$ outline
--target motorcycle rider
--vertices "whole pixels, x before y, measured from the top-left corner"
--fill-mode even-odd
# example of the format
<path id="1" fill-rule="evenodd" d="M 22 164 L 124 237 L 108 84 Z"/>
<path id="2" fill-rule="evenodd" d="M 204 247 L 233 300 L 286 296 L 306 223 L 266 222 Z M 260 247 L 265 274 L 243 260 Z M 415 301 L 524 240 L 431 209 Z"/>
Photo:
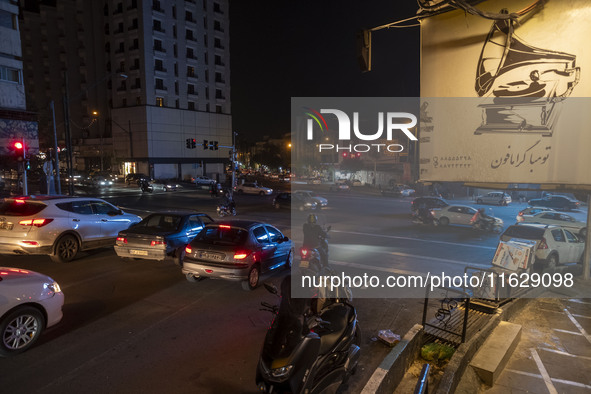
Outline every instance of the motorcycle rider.
<path id="1" fill-rule="evenodd" d="M 427 224 L 431 222 L 432 220 L 432 216 L 430 211 L 426 206 L 425 204 L 421 204 L 417 211 L 417 215 L 419 219 L 422 223 Z"/>
<path id="2" fill-rule="evenodd" d="M 226 192 L 222 198 L 220 206 L 220 208 L 224 209 L 229 213 L 231 213 L 235 211 L 236 207 L 236 205 L 232 197 L 229 192 Z"/>
<path id="3" fill-rule="evenodd" d="M 495 220 L 491 216 L 487 215 L 484 208 L 480 208 L 475 216 L 474 223 L 479 224 L 482 229 L 486 229 L 490 227 L 494 221 Z"/>
<path id="4" fill-rule="evenodd" d="M 326 242 L 327 232 L 318 223 L 318 217 L 314 214 L 309 214 L 307 221 L 303 226 L 303 235 L 304 233 L 303 247 L 309 249 L 318 249 L 320 256 L 321 262 L 324 266 L 328 264 L 328 243 Z"/>

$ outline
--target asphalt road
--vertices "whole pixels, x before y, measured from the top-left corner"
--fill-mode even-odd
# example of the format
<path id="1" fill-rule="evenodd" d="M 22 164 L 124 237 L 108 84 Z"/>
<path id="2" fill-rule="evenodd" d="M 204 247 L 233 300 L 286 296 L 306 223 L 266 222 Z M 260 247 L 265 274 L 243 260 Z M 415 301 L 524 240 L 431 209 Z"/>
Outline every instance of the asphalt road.
<path id="1" fill-rule="evenodd" d="M 50 275 L 61 284 L 66 297 L 63 322 L 47 331 L 35 347 L 23 354 L 9 359 L 0 359 L 0 383 L 3 392 L 26 393 L 58 391 L 72 393 L 149 393 L 156 392 L 179 393 L 256 393 L 254 375 L 260 350 L 271 315 L 258 309 L 261 301 L 276 302 L 276 298 L 261 288 L 248 292 L 243 291 L 239 283 L 211 280 L 189 284 L 171 261 L 158 262 L 138 260 L 130 262 L 121 261 L 110 248 L 80 254 L 80 258 L 68 264 L 54 264 L 45 256 L 2 256 L 2 265 L 26 268 Z M 331 263 L 357 272 L 388 270 L 399 273 L 446 269 L 450 272 L 462 272 L 465 264 L 487 266 L 493 254 L 499 235 L 473 232 L 470 228 L 454 227 L 436 228 L 411 224 L 409 217 L 410 199 L 391 199 L 353 190 L 349 194 L 326 193 L 330 206 L 319 214 L 320 220 L 332 226 L 330 243 Z M 365 298 L 366 288 L 353 292 L 363 334 L 361 368 L 351 382 L 350 393 L 358 392 L 389 349 L 373 339 L 379 329 L 390 329 L 402 335 L 415 323 L 421 322 L 422 299 Z M 205 191 L 191 189 L 170 193 L 141 194 L 134 188 L 115 188 L 102 196 L 127 211 L 143 215 L 152 211 L 183 207 L 214 214 L 216 201 Z M 239 217 L 266 221 L 278 227 L 298 243 L 305 214 L 273 210 L 271 206 L 272 197 L 237 196 Z M 524 204 L 513 204 L 508 207 L 494 208 L 496 214 L 510 224 Z M 278 284 L 286 271 L 264 279 Z"/>

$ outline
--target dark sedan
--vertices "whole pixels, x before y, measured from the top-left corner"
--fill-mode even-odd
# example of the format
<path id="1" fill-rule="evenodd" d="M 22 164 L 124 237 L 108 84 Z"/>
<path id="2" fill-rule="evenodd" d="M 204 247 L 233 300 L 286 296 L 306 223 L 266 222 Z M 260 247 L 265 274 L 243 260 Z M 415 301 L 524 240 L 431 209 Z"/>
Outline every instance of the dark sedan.
<path id="1" fill-rule="evenodd" d="M 281 208 L 289 209 L 293 208 L 301 211 L 308 210 L 317 209 L 318 205 L 316 201 L 312 200 L 312 199 L 299 194 L 293 194 L 288 192 L 284 192 L 278 194 L 273 201 L 273 206 L 277 209 L 283 209 Z"/>
<path id="2" fill-rule="evenodd" d="M 293 242 L 282 234 L 278 229 L 268 224 L 252 221 L 236 220 L 208 224 L 190 244 L 185 249 L 186 253 L 182 265 L 182 271 L 189 282 L 194 282 L 201 278 L 212 278 L 241 281 L 244 290 L 251 290 L 258 286 L 260 275 L 282 267 L 290 268 L 293 260 L 294 249 Z"/>
<path id="3" fill-rule="evenodd" d="M 560 195 L 550 195 L 546 197 L 539 199 L 532 199 L 528 201 L 530 206 L 541 207 L 546 207 L 555 209 L 568 211 L 578 209 L 580 204 L 579 202 L 568 197 Z"/>
<path id="4" fill-rule="evenodd" d="M 206 225 L 214 222 L 212 218 L 205 214 L 201 213 L 182 211 L 172 211 L 170 212 L 154 213 L 146 217 L 142 221 L 126 230 L 120 232 L 116 240 L 115 249 L 117 255 L 123 258 L 138 258 L 156 260 L 163 260 L 169 255 L 177 265 L 181 265 L 185 247 Z"/>
<path id="5" fill-rule="evenodd" d="M 419 197 L 414 199 L 411 204 L 411 211 L 413 212 L 418 210 L 422 206 L 429 209 L 436 208 L 443 208 L 449 205 L 446 201 L 441 198 L 437 197 L 426 196 L 424 197 Z"/>

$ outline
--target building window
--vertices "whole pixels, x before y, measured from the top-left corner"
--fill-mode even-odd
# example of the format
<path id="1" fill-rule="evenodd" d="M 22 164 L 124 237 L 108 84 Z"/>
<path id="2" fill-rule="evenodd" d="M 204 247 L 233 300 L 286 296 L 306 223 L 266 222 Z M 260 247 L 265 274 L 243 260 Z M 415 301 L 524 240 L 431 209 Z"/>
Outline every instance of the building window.
<path id="1" fill-rule="evenodd" d="M 120 73 L 125 72 L 125 63 L 124 61 L 120 61 L 119 67 L 116 71 Z"/>
<path id="2" fill-rule="evenodd" d="M 173 6 L 172 9 L 172 15 L 175 20 L 176 18 L 176 6 Z"/>
<path id="3" fill-rule="evenodd" d="M 192 12 L 188 11 L 186 11 L 185 16 L 185 20 L 189 22 L 195 23 L 196 22 L 193 16 Z"/>
<path id="4" fill-rule="evenodd" d="M 209 98 L 209 89 L 207 86 L 205 89 L 205 96 L 208 101 Z"/>
<path id="5" fill-rule="evenodd" d="M 108 41 L 105 45 L 105 52 L 109 53 L 110 51 L 110 44 Z"/>
<path id="6" fill-rule="evenodd" d="M 177 30 L 176 25 L 173 25 L 173 37 L 176 38 L 177 38 Z"/>
<path id="7" fill-rule="evenodd" d="M 194 50 L 193 48 L 187 48 L 186 51 L 186 57 L 189 59 L 195 59 Z"/>
<path id="8" fill-rule="evenodd" d="M 215 75 L 215 82 L 220 83 L 225 83 L 225 81 L 223 77 L 222 73 L 216 72 Z"/>
<path id="9" fill-rule="evenodd" d="M 180 103 L 179 99 L 176 99 L 175 102 L 175 106 L 177 109 L 180 108 Z"/>
<path id="10" fill-rule="evenodd" d="M 104 31 L 106 35 L 110 34 L 110 28 L 108 23 L 106 23 L 104 27 Z"/>
<path id="11" fill-rule="evenodd" d="M 174 76 L 178 77 L 178 65 L 176 62 L 174 65 Z"/>
<path id="12" fill-rule="evenodd" d="M 189 29 L 186 29 L 186 37 L 185 37 L 187 40 L 196 41 L 195 37 L 194 36 L 193 30 Z"/>
<path id="13" fill-rule="evenodd" d="M 161 8 L 160 1 L 156 0 L 154 0 L 152 8 L 154 11 L 163 12 L 163 9 Z"/>
<path id="14" fill-rule="evenodd" d="M 136 99 L 136 105 L 141 105 L 142 103 L 141 97 L 139 96 L 137 96 Z"/>
<path id="15" fill-rule="evenodd" d="M 133 38 L 133 44 L 131 48 L 130 46 L 130 50 L 135 50 L 139 49 L 139 41 L 136 37 L 134 40 Z"/>
<path id="16" fill-rule="evenodd" d="M 124 53 L 125 51 L 124 46 L 124 42 L 122 41 L 120 41 L 118 49 L 114 52 L 118 54 L 120 53 Z"/>
<path id="17" fill-rule="evenodd" d="M 124 80 L 122 81 L 121 81 L 120 85 L 117 89 L 118 92 L 125 92 L 127 90 L 126 81 Z"/>
<path id="18" fill-rule="evenodd" d="M 117 6 L 116 10 L 112 13 L 114 14 L 118 14 L 123 12 L 123 3 L 118 3 Z"/>
<path id="19" fill-rule="evenodd" d="M 130 28 L 128 29 L 130 30 L 134 30 L 138 29 L 138 20 L 139 19 L 135 18 L 132 20 L 132 24 Z"/>
<path id="20" fill-rule="evenodd" d="M 159 78 L 156 78 L 155 83 L 156 81 L 156 85 L 155 88 L 159 90 L 165 90 L 164 83 L 163 84 L 163 79 Z"/>
<path id="21" fill-rule="evenodd" d="M 222 9 L 221 11 L 221 7 L 219 3 L 214 2 L 214 12 L 218 13 L 223 14 Z"/>
<path id="22" fill-rule="evenodd" d="M 178 81 L 175 81 L 175 94 L 177 94 L 178 96 L 179 92 L 179 85 Z"/>
<path id="23" fill-rule="evenodd" d="M 20 70 L 9 67 L 4 66 L 0 66 L 0 80 L 17 83 L 21 84 L 20 71 Z"/>
<path id="24" fill-rule="evenodd" d="M 214 20 L 214 30 L 221 32 L 225 31 L 222 29 L 221 22 L 216 20 L 215 22 Z"/>
<path id="25" fill-rule="evenodd" d="M 141 79 L 139 78 L 135 78 L 135 84 L 130 88 L 135 89 L 140 89 L 141 87 Z"/>
<path id="26" fill-rule="evenodd" d="M 116 31 L 113 33 L 118 34 L 125 32 L 124 31 L 124 26 L 122 22 L 120 22 L 119 24 L 118 22 L 118 27 Z"/>
<path id="27" fill-rule="evenodd" d="M 153 22 L 153 30 L 156 31 L 164 33 L 165 31 L 162 27 L 162 23 L 160 20 L 156 20 L 156 18 Z"/>
<path id="28" fill-rule="evenodd" d="M 155 70 L 157 71 L 166 72 L 166 69 L 165 69 L 163 64 L 163 60 L 159 59 L 155 59 Z"/>
<path id="29" fill-rule="evenodd" d="M 225 96 L 224 98 L 223 94 L 222 90 L 218 89 L 216 89 L 216 99 L 225 99 Z"/>
<path id="30" fill-rule="evenodd" d="M 162 45 L 162 41 L 157 39 L 155 39 L 154 42 L 154 50 L 157 51 L 165 52 L 165 51 Z"/>
<path id="31" fill-rule="evenodd" d="M 191 101 L 188 101 L 188 109 L 191 110 L 195 110 L 195 102 Z"/>
<path id="32" fill-rule="evenodd" d="M 208 65 L 208 55 L 207 51 L 204 55 L 205 66 L 206 65 Z"/>
<path id="33" fill-rule="evenodd" d="M 139 70 L 140 66 L 140 62 L 139 58 L 135 58 L 134 60 L 134 64 L 133 65 L 130 69 L 131 70 Z"/>
<path id="34" fill-rule="evenodd" d="M 164 98 L 162 97 L 156 97 L 156 105 L 160 107 L 163 107 L 164 105 Z"/>
<path id="35" fill-rule="evenodd" d="M 215 62 L 214 60 L 215 65 L 224 66 L 224 62 L 223 64 L 221 56 L 217 55 L 215 55 Z"/>
<path id="36" fill-rule="evenodd" d="M 188 84 L 187 87 L 187 93 L 190 94 L 194 94 L 192 95 L 196 94 L 195 91 L 195 85 L 191 84 Z"/>
<path id="37" fill-rule="evenodd" d="M 216 113 L 221 114 L 222 112 L 222 106 L 220 105 L 216 105 Z"/>
<path id="38" fill-rule="evenodd" d="M 178 51 L 177 44 L 174 44 L 173 47 L 173 54 L 175 58 L 178 57 Z"/>
<path id="39" fill-rule="evenodd" d="M 187 77 L 196 77 L 195 70 L 196 69 L 192 66 L 187 66 Z"/>
<path id="40" fill-rule="evenodd" d="M 129 7 L 127 9 L 129 10 L 138 8 L 137 7 L 137 0 L 131 0 L 131 3 Z"/>
<path id="41" fill-rule="evenodd" d="M 127 100 L 128 99 L 124 98 L 122 100 L 122 106 L 125 107 L 127 106 Z"/>
<path id="42" fill-rule="evenodd" d="M 215 38 L 214 41 L 214 47 L 220 49 L 224 49 L 224 46 L 223 46 L 220 38 Z"/>

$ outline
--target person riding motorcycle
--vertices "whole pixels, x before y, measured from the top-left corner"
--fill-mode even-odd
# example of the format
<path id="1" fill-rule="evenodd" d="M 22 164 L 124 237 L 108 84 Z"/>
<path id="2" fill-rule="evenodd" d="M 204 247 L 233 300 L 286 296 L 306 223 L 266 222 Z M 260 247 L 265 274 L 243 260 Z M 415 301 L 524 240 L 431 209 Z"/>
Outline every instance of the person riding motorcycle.
<path id="1" fill-rule="evenodd" d="M 485 210 L 484 208 L 480 208 L 473 219 L 473 223 L 480 225 L 481 228 L 485 229 L 492 225 L 493 221 L 494 223 L 494 218 L 486 214 Z"/>
<path id="2" fill-rule="evenodd" d="M 328 243 L 326 242 L 327 236 L 327 232 L 318 223 L 318 217 L 314 214 L 309 214 L 307 221 L 303 226 L 303 235 L 304 233 L 303 247 L 309 249 L 318 249 L 322 263 L 327 264 L 328 262 Z"/>
<path id="3" fill-rule="evenodd" d="M 231 195 L 227 192 L 228 193 L 225 193 L 221 200 L 220 206 L 221 208 L 225 208 L 228 212 L 232 212 L 236 209 L 236 205 Z"/>
<path id="4" fill-rule="evenodd" d="M 421 204 L 417 211 L 417 216 L 420 221 L 425 224 L 427 224 L 431 222 L 433 218 L 431 213 L 430 211 L 425 204 Z"/>

